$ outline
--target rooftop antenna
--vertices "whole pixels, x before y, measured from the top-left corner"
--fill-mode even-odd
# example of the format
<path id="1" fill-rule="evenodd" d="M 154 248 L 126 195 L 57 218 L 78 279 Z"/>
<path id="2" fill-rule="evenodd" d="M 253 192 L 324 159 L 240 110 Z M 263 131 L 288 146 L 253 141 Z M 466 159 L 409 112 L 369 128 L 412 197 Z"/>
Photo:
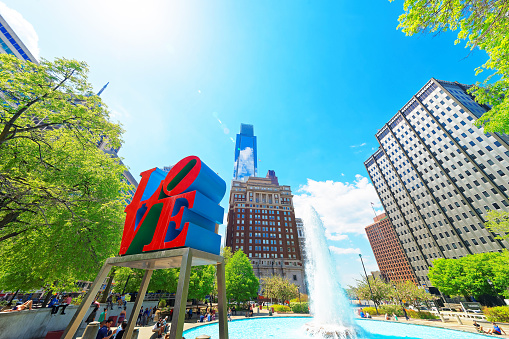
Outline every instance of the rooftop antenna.
<path id="1" fill-rule="evenodd" d="M 105 84 L 102 88 L 97 94 L 97 96 L 100 96 L 104 90 L 105 90 L 109 83 L 109 82 Z"/>

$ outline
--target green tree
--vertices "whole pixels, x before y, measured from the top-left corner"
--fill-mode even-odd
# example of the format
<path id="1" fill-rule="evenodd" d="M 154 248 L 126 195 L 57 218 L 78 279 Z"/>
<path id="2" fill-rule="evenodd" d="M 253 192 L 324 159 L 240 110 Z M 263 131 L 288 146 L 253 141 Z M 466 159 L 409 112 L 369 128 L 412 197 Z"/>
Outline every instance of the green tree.
<path id="1" fill-rule="evenodd" d="M 91 86 L 87 81 L 88 68 L 85 63 L 72 60 L 58 59 L 53 62 L 43 60 L 40 65 L 23 61 L 3 53 L 0 58 L 0 166 L 0 289 L 15 289 L 19 287 L 27 290 L 45 287 L 60 289 L 72 289 L 77 279 L 92 280 L 106 258 L 113 256 L 117 253 L 123 227 L 124 209 L 128 188 L 122 176 L 125 167 L 97 147 L 100 140 L 107 140 L 112 147 L 118 147 L 122 130 L 119 125 L 109 121 L 109 112 L 98 96 L 93 95 Z"/>
<path id="2" fill-rule="evenodd" d="M 400 301 L 404 301 L 412 305 L 419 310 L 419 306 L 423 303 L 427 303 L 433 299 L 432 295 L 426 292 L 425 289 L 415 285 L 412 281 L 405 281 L 403 282 L 398 282 L 394 284 L 395 287 L 392 291 L 392 298 L 396 304 L 400 302 Z"/>
<path id="3" fill-rule="evenodd" d="M 266 277 L 261 279 L 261 284 L 264 296 L 271 298 L 275 298 L 281 302 L 288 301 L 298 296 L 298 286 L 292 284 L 289 280 L 282 277 L 278 275 L 274 275 L 270 277 Z"/>
<path id="4" fill-rule="evenodd" d="M 509 86 L 509 37 L 507 33 L 509 28 L 509 2 L 505 0 L 488 0 L 484 1 L 474 0 L 457 1 L 447 0 L 404 0 L 404 13 L 399 18 L 399 26 L 408 36 L 421 32 L 432 32 L 437 33 L 449 30 L 455 31 L 459 30 L 456 43 L 466 40 L 466 47 L 472 49 L 478 48 L 485 51 L 489 57 L 486 63 L 476 70 L 476 75 L 486 70 L 490 72 L 482 84 L 479 83 L 470 90 L 477 102 L 491 106 L 491 109 L 475 122 L 479 126 L 484 126 L 485 132 L 494 132 L 509 133 L 509 97 L 507 93 Z"/>
<path id="5" fill-rule="evenodd" d="M 353 294 L 357 296 L 358 299 L 368 300 L 372 300 L 375 304 L 380 305 L 381 301 L 391 299 L 392 293 L 392 286 L 379 279 L 370 279 L 368 284 L 366 278 L 362 276 L 362 279 L 356 279 L 357 285 L 356 287 L 349 286 L 349 288 Z"/>
<path id="6" fill-rule="evenodd" d="M 226 288 L 227 299 L 229 300 L 236 301 L 239 306 L 242 303 L 256 297 L 259 286 L 259 282 L 254 273 L 251 263 L 249 259 L 242 250 L 237 250 L 229 260 L 225 266 Z"/>
<path id="7" fill-rule="evenodd" d="M 126 294 L 139 291 L 142 279 L 145 273 L 145 270 L 137 269 L 133 269 L 125 267 L 119 267 L 115 274 L 115 284 L 112 290 L 116 293 L 120 293 L 125 289 Z M 153 272 L 147 291 L 150 292 L 165 291 L 171 293 L 176 292 L 178 281 L 178 269 L 160 269 Z"/>
<path id="8" fill-rule="evenodd" d="M 196 266 L 192 268 L 190 278 L 188 297 L 190 299 L 204 300 L 207 295 L 213 294 L 215 281 L 216 277 L 216 271 L 214 265 L 208 265 L 206 266 Z"/>
<path id="9" fill-rule="evenodd" d="M 487 220 L 486 224 L 487 228 L 493 232 L 498 234 L 497 238 L 502 239 L 509 239 L 509 214 L 508 212 L 492 210 L 488 212 L 486 219 Z"/>
<path id="10" fill-rule="evenodd" d="M 509 258 L 507 251 L 504 253 L 483 253 L 470 255 L 457 259 L 434 259 L 433 265 L 430 269 L 428 275 L 432 284 L 442 291 L 444 294 L 453 295 L 461 295 L 467 298 L 472 295 L 477 298 L 482 295 L 494 295 L 496 290 L 497 293 L 507 293 L 506 289 L 509 287 L 509 273 L 506 268 Z M 493 282 L 493 287 L 489 284 L 488 279 Z"/>

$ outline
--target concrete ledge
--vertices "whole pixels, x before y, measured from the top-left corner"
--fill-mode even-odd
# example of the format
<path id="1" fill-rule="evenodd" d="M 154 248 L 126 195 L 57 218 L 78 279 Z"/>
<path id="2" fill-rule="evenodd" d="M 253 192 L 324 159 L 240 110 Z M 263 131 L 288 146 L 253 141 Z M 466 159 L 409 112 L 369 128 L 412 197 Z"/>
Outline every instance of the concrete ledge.
<path id="1" fill-rule="evenodd" d="M 65 309 L 65 315 L 60 314 L 61 310 L 60 308 L 57 314 L 51 315 L 51 308 L 42 308 L 17 312 L 0 312 L 0 339 L 33 339 L 44 338 L 47 332 L 54 331 L 64 330 L 70 322 L 76 311 L 79 306 L 71 305 Z M 118 316 L 123 308 L 119 309 L 115 304 L 112 310 L 108 309 L 107 316 Z M 86 325 L 84 321 L 92 311 L 94 307 L 90 307 L 81 323 L 81 327 L 84 329 Z M 143 302 L 143 307 L 152 307 L 157 305 L 157 301 Z M 127 305 L 127 315 L 129 315 L 135 303 L 130 301 Z M 106 304 L 101 304 L 100 311 L 97 312 L 96 321 L 99 315 L 106 306 Z"/>

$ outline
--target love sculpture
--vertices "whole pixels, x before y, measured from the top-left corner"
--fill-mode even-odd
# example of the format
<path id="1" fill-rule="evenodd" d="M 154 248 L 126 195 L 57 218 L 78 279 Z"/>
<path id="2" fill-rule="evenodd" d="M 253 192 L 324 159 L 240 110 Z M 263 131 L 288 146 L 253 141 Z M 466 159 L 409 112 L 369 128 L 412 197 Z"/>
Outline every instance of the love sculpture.
<path id="1" fill-rule="evenodd" d="M 181 247 L 188 247 L 219 255 L 220 247 L 220 237 L 216 232 L 216 223 L 223 223 L 224 209 L 218 205 L 225 193 L 226 187 L 225 182 L 196 156 L 189 156 L 177 163 L 168 173 L 156 168 L 141 173 L 142 178 L 132 201 L 126 208 L 126 218 L 120 251 L 120 255 L 127 255 L 150 251 Z"/>
<path id="2" fill-rule="evenodd" d="M 142 305 L 153 270 L 180 267 L 179 280 L 175 298 L 175 304 L 170 331 L 170 339 L 182 338 L 190 276 L 191 266 L 216 265 L 218 301 L 219 339 L 228 339 L 228 324 L 227 320 L 224 258 L 219 255 L 221 238 L 217 233 L 218 225 L 223 222 L 224 209 L 218 205 L 226 192 L 226 184 L 221 178 L 196 156 L 188 156 L 174 165 L 168 173 L 158 168 L 154 168 L 141 173 L 141 180 L 132 200 L 126 208 L 126 218 L 118 257 L 108 258 L 62 336 L 63 339 L 71 339 L 74 335 L 113 266 L 131 267 L 146 270 L 135 300 L 123 338 L 131 339 L 138 314 Z"/>

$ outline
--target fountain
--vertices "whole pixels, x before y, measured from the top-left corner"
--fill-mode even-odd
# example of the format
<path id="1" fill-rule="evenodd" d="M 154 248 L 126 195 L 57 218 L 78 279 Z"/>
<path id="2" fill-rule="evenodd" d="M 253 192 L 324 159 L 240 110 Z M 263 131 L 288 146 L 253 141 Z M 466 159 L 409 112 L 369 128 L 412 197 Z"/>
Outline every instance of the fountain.
<path id="1" fill-rule="evenodd" d="M 314 337 L 332 338 L 336 339 L 353 338 L 357 338 L 358 327 L 354 323 L 353 314 L 347 297 L 339 282 L 335 263 L 330 253 L 325 236 L 325 230 L 322 222 L 319 216 L 312 206 L 308 206 L 303 216 L 306 254 L 306 262 L 305 267 L 310 299 L 310 310 L 313 316 L 313 320 L 305 325 L 306 331 Z"/>
<path id="2" fill-rule="evenodd" d="M 362 319 L 354 319 L 353 311 L 344 291 L 339 283 L 336 266 L 328 248 L 323 223 L 314 209 L 310 206 L 304 211 L 303 217 L 306 242 L 306 271 L 310 300 L 310 308 L 312 317 L 297 316 L 279 317 L 258 317 L 235 320 L 229 323 L 229 339 L 244 339 L 248 338 L 265 339 L 279 338 L 284 339 L 390 339 L 481 339 L 486 336 L 477 334 L 426 326 L 412 325 L 407 322 L 403 323 Z M 217 335 L 217 324 L 208 324 L 184 331 L 184 338 L 193 339 L 201 335 L 205 334 L 213 339 L 220 339 Z"/>

